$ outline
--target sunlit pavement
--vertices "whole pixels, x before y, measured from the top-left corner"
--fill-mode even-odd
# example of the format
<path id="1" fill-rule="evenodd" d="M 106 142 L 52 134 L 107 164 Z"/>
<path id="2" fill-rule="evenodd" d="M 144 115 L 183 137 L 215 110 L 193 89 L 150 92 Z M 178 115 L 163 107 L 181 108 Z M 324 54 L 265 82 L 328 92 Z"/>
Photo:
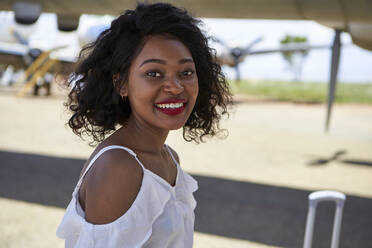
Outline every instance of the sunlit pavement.
<path id="1" fill-rule="evenodd" d="M 246 102 L 235 107 L 229 119 L 221 125 L 229 130 L 229 138 L 207 140 L 206 144 L 195 145 L 182 140 L 180 131 L 172 132 L 167 142 L 180 154 L 182 167 L 199 181 L 199 189 L 195 195 L 197 201 L 195 247 L 301 247 L 307 208 L 307 194 L 312 191 L 326 189 L 342 191 L 348 195 L 349 210 L 345 209 L 344 223 L 340 247 L 348 247 L 349 242 L 368 242 L 366 234 L 371 233 L 371 211 L 365 211 L 364 206 L 371 206 L 372 190 L 372 107 L 359 105 L 335 105 L 329 134 L 324 133 L 325 108 L 321 105 L 302 105 L 286 103 L 270 103 Z M 0 198 L 0 239 L 1 247 L 63 247 L 63 243 L 55 237 L 55 230 L 62 216 L 82 164 L 93 149 L 73 135 L 65 125 L 67 116 L 62 105 L 62 98 L 17 98 L 8 93 L 0 95 L 1 120 L 0 125 Z M 350 232 L 347 227 L 359 224 L 352 219 L 361 220 L 359 227 L 370 227 Z M 332 210 L 323 210 L 324 217 Z"/>

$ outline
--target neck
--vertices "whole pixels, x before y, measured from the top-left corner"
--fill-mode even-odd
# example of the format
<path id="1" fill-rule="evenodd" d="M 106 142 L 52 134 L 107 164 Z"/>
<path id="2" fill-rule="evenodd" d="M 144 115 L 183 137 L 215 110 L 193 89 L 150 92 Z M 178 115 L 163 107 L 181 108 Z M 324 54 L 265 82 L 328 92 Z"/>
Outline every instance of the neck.
<path id="1" fill-rule="evenodd" d="M 125 126 L 122 127 L 120 131 L 120 135 L 123 139 L 127 143 L 131 146 L 136 150 L 140 152 L 153 153 L 161 153 L 163 150 L 164 144 L 169 132 L 168 130 L 163 130 L 153 127 L 149 125 L 143 121 L 137 121 L 132 114 Z"/>

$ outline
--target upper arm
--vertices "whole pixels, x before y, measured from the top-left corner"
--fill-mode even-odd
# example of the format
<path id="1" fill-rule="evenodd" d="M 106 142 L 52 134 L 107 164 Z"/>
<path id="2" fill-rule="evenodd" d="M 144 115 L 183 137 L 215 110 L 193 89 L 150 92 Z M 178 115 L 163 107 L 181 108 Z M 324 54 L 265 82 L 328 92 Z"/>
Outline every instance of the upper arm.
<path id="1" fill-rule="evenodd" d="M 130 155 L 124 151 L 120 150 L 111 150 L 106 152 L 95 161 L 94 169 L 86 179 L 85 208 L 85 217 L 88 222 L 95 224 L 105 224 L 115 220 L 127 212 L 136 198 L 141 186 L 142 180 L 142 169 L 135 159 Z"/>

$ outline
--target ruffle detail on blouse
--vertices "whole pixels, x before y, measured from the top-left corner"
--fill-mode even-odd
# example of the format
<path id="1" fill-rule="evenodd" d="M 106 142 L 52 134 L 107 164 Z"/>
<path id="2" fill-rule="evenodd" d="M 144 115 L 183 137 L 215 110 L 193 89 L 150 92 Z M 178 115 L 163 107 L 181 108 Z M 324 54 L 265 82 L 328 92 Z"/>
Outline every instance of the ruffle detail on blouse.
<path id="1" fill-rule="evenodd" d="M 196 208 L 197 203 L 193 195 L 193 194 L 197 189 L 198 191 L 198 184 L 196 180 L 191 176 L 189 174 L 182 170 L 182 174 L 184 187 L 180 187 L 180 190 L 181 188 L 183 192 L 177 193 L 179 194 L 178 198 L 182 201 L 189 207 L 193 210 Z"/>
<path id="2" fill-rule="evenodd" d="M 144 173 L 141 188 L 135 200 L 126 213 L 111 223 L 98 225 L 87 222 L 85 219 L 84 213 L 77 201 L 78 197 L 77 190 L 74 191 L 72 200 L 68 206 L 64 217 L 57 231 L 57 236 L 64 239 L 69 240 L 70 245 L 66 243 L 66 248 L 96 248 L 119 247 L 127 248 L 140 247 L 148 240 L 152 233 L 152 227 L 154 222 L 163 212 L 166 204 L 171 197 L 171 193 L 152 177 L 148 173 Z M 159 184 L 159 187 L 154 186 L 154 184 Z"/>
<path id="3" fill-rule="evenodd" d="M 196 192 L 194 191 L 198 190 L 198 184 L 196 180 L 191 176 L 188 173 L 184 172 L 183 171 L 184 181 L 185 179 L 186 186 L 191 193 Z"/>

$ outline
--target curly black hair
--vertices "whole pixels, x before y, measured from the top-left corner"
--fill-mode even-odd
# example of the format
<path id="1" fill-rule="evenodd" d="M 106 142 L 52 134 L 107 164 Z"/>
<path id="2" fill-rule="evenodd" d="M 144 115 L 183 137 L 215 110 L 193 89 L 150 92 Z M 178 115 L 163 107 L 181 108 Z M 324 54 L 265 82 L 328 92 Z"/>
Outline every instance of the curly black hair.
<path id="1" fill-rule="evenodd" d="M 208 46 L 208 40 L 199 27 L 201 21 L 190 16 L 187 11 L 166 3 L 146 4 L 141 3 L 133 10 L 127 10 L 112 22 L 110 28 L 101 33 L 96 41 L 83 48 L 79 56 L 79 62 L 75 71 L 68 80 L 68 84 L 72 87 L 65 106 L 72 112 L 72 116 L 67 123 L 77 135 L 87 134 L 93 137 L 93 143 L 102 141 L 106 135 L 113 131 L 120 125 L 124 125 L 131 113 L 130 101 L 123 101 L 119 93 L 122 83 L 113 82 L 114 75 L 120 75 L 118 82 L 127 82 L 129 71 L 131 63 L 140 52 L 144 45 L 146 38 L 152 35 L 162 35 L 169 36 L 183 43 L 189 50 L 195 63 L 199 86 L 199 92 L 194 109 L 183 128 L 183 136 L 186 141 L 203 142 L 203 137 L 217 135 L 220 131 L 219 122 L 222 116 L 227 113 L 228 105 L 232 103 L 231 94 L 224 75 L 219 64 L 215 63 L 215 51 Z"/>

